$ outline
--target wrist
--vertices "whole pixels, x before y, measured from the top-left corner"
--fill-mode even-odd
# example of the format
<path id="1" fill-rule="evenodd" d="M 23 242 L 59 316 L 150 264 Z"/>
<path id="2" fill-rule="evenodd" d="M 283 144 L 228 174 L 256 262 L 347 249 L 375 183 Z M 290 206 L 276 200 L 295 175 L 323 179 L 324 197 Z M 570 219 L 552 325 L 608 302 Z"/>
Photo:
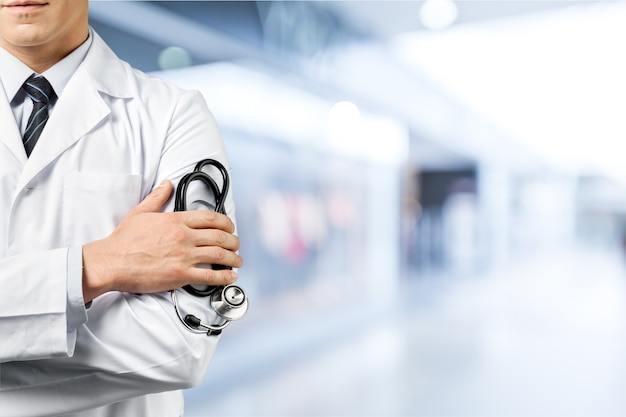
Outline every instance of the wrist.
<path id="1" fill-rule="evenodd" d="M 96 241 L 84 245 L 82 249 L 83 265 L 82 274 L 83 294 L 84 302 L 89 303 L 98 296 L 112 290 L 114 286 L 114 280 L 111 273 L 107 256 L 103 254 L 100 248 L 100 241 Z"/>

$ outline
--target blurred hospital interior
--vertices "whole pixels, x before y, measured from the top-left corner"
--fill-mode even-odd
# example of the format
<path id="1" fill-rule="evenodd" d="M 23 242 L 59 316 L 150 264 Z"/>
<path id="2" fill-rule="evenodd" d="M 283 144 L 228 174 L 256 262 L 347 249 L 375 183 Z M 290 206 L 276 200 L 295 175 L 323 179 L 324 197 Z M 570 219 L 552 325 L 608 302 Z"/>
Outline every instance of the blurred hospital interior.
<path id="1" fill-rule="evenodd" d="M 201 91 L 220 126 L 232 167 L 232 182 L 244 265 L 238 279 L 251 301 L 248 314 L 225 330 L 205 381 L 185 394 L 187 416 L 625 416 L 626 410 L 626 1 L 477 1 L 471 0 L 367 1 L 90 1 L 90 23 L 120 57 L 142 70 Z"/>

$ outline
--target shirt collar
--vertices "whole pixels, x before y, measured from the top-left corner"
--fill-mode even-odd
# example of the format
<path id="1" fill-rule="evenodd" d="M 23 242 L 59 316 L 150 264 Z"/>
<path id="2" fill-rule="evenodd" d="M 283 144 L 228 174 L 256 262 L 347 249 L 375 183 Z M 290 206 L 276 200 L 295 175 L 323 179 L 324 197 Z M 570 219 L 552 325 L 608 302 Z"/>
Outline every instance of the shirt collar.
<path id="1" fill-rule="evenodd" d="M 49 81 L 58 97 L 59 97 L 72 76 L 84 59 L 92 43 L 91 33 L 87 40 L 63 59 L 41 74 Z M 5 90 L 7 98 L 12 101 L 25 81 L 34 71 L 0 46 L 0 80 Z"/>

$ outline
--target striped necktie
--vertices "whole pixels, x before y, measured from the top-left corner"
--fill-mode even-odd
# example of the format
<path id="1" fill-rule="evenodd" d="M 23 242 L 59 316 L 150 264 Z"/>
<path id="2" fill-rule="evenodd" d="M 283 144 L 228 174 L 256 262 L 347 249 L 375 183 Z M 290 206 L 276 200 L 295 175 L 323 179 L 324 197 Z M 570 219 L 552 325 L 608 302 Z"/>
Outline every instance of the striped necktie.
<path id="1" fill-rule="evenodd" d="M 50 101 L 56 96 L 52 87 L 48 81 L 43 77 L 32 74 L 25 82 L 22 86 L 27 95 L 33 102 L 33 109 L 29 118 L 27 126 L 22 137 L 27 156 L 29 157 L 49 117 L 48 109 Z"/>

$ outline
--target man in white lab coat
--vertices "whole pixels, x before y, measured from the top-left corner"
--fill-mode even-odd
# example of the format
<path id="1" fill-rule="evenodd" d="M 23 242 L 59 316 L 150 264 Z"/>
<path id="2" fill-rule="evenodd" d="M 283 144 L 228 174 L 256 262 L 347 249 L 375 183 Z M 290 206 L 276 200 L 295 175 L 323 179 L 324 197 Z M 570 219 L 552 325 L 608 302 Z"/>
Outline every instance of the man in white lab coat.
<path id="1" fill-rule="evenodd" d="M 167 291 L 187 284 L 221 285 L 235 281 L 235 271 L 203 269 L 196 265 L 217 263 L 235 268 L 242 266 L 234 224 L 234 206 L 230 194 L 225 204 L 228 217 L 205 210 L 172 213 L 171 187 L 202 158 L 214 158 L 227 165 L 226 154 L 216 124 L 199 93 L 183 90 L 140 73 L 121 61 L 88 26 L 88 0 L 0 0 L 0 285 L 0 416 L 181 416 L 183 409 L 181 390 L 201 382 L 217 343 L 217 337 L 191 333 L 179 321 Z M 46 93 L 46 119 L 42 132 L 28 156 L 24 143 L 31 112 L 39 103 L 22 83 L 33 74 L 43 76 L 55 91 Z M 180 293 L 181 304 L 210 315 L 203 299 Z"/>

